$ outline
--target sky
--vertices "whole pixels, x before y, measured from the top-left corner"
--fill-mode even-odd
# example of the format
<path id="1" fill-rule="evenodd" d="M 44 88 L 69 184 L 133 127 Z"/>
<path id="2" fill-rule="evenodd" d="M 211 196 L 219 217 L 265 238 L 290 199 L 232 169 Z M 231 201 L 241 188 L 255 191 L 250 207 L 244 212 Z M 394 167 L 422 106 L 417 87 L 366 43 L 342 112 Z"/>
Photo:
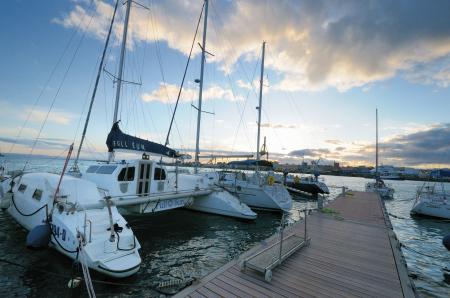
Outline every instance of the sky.
<path id="1" fill-rule="evenodd" d="M 450 166 L 450 24 L 448 17 L 450 2 L 409 0 L 345 1 L 295 0 L 272 1 L 248 0 L 209 0 L 206 50 L 213 55 L 206 56 L 203 99 L 203 110 L 211 113 L 202 113 L 200 147 L 202 153 L 233 154 L 256 152 L 257 116 L 262 42 L 266 41 L 261 130 L 261 136 L 266 138 L 270 159 L 285 163 L 299 163 L 305 160 L 337 161 L 345 165 L 374 165 L 375 109 L 379 115 L 380 160 L 382 164 L 425 168 Z M 71 142 L 78 146 L 115 2 L 111 0 L 23 1 L 6 1 L 0 13 L 0 34 L 2 41 L 0 60 L 0 152 L 64 156 Z M 164 143 L 203 2 L 199 0 L 141 0 L 132 5 L 125 60 L 124 80 L 119 107 L 120 128 L 126 133 L 160 143 Z M 105 141 L 112 124 L 116 85 L 114 77 L 117 73 L 125 10 L 121 1 L 118 10 L 81 156 L 85 158 L 105 158 L 107 149 Z M 195 147 L 198 89 L 201 50 L 199 46 L 203 32 L 201 22 L 169 141 L 171 147 L 190 154 Z"/>

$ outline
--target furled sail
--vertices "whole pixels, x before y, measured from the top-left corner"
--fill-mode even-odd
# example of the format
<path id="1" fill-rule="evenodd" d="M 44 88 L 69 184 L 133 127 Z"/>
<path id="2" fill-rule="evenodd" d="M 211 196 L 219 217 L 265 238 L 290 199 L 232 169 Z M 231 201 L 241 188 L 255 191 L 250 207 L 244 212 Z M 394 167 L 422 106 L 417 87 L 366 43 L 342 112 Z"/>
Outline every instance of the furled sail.
<path id="1" fill-rule="evenodd" d="M 114 123 L 110 132 L 108 135 L 106 143 L 109 153 L 116 149 L 128 150 L 135 151 L 139 151 L 161 155 L 173 158 L 176 158 L 180 156 L 176 151 L 163 145 L 153 142 L 135 137 L 125 134 L 121 131 L 119 127 L 118 122 Z"/>

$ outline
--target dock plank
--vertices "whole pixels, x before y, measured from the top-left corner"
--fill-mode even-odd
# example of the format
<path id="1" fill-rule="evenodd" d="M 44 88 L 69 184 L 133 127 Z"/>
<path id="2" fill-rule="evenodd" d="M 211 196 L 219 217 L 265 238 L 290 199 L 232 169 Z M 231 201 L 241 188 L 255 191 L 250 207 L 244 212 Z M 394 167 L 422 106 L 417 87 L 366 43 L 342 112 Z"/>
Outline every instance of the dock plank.
<path id="1" fill-rule="evenodd" d="M 250 255 L 260 251 L 278 239 L 277 235 L 273 235 L 261 244 L 244 253 L 236 259 L 201 279 L 198 284 L 193 285 L 178 293 L 175 297 L 278 297 L 381 297 L 415 297 L 416 293 L 413 284 L 407 276 L 406 267 L 398 260 L 402 255 L 393 242 L 393 232 L 382 201 L 376 193 L 353 192 L 337 198 L 327 206 L 335 212 L 328 214 L 317 212 L 308 217 L 308 234 L 311 238 L 310 245 L 296 252 L 275 269 L 270 283 L 264 281 L 264 277 L 261 273 L 248 269 L 242 272 L 238 264 Z M 293 233 L 303 238 L 305 222 L 301 221 L 286 229 L 286 235 Z"/>

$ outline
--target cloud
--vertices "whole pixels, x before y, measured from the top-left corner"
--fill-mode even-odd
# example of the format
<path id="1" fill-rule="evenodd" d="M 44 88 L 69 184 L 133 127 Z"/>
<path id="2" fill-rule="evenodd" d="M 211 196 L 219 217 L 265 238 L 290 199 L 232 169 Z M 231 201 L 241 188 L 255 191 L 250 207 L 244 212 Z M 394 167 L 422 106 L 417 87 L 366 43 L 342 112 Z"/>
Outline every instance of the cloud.
<path id="1" fill-rule="evenodd" d="M 238 59 L 255 60 L 260 56 L 261 40 L 267 40 L 266 65 L 281 74 L 281 80 L 275 88 L 286 90 L 320 90 L 331 86 L 343 91 L 393 77 L 401 72 L 409 79 L 419 64 L 424 70 L 435 61 L 450 57 L 450 24 L 447 13 L 450 9 L 450 2 L 437 0 L 432 2 L 417 0 L 393 2 L 389 0 L 369 1 L 357 1 L 293 0 L 274 3 L 267 1 L 263 3 L 259 0 L 243 0 L 239 1 L 211 1 L 207 47 L 216 56 L 208 57 L 209 61 L 219 63 L 220 69 L 231 71 Z M 131 47 L 134 42 L 164 40 L 171 48 L 187 54 L 202 2 L 195 0 L 178 1 L 177 0 L 152 2 L 151 10 L 133 9 L 130 24 L 129 37 Z M 92 12 L 87 10 L 87 4 L 77 3 L 69 13 L 53 21 L 67 28 L 85 27 L 90 15 L 94 16 L 89 30 L 91 35 L 104 39 L 113 6 L 102 1 L 96 1 Z M 426 75 L 427 81 L 446 87 L 450 81 L 447 67 L 441 73 Z M 122 25 L 115 25 L 115 36 L 120 39 Z M 241 87 L 249 86 L 241 83 Z"/>
<path id="2" fill-rule="evenodd" d="M 292 151 L 287 154 L 290 156 L 307 157 L 314 158 L 329 154 L 331 152 L 329 149 L 323 148 L 319 148 L 321 149 L 301 149 Z"/>
<path id="3" fill-rule="evenodd" d="M 142 100 L 146 102 L 157 101 L 165 103 L 175 103 L 178 95 L 179 90 L 179 86 L 171 84 L 166 84 L 160 83 L 159 87 L 151 92 L 142 94 L 141 96 Z M 214 100 L 219 99 L 232 101 L 243 100 L 243 97 L 240 95 L 234 95 L 230 89 L 226 89 L 221 87 L 217 85 L 213 85 L 203 90 L 203 100 Z M 183 88 L 180 99 L 183 102 L 187 102 L 196 101 L 198 96 L 198 90 L 193 88 Z"/>
<path id="4" fill-rule="evenodd" d="M 400 163 L 407 165 L 430 164 L 450 164 L 450 123 L 445 124 L 434 125 L 424 130 L 408 134 L 398 136 L 380 144 L 380 152 L 382 159 Z"/>
<path id="5" fill-rule="evenodd" d="M 2 106 L 2 109 L 0 109 L 0 116 L 3 118 L 8 118 L 26 120 L 29 114 L 29 121 L 34 122 L 40 124 L 45 120 L 48 112 L 48 107 L 46 108 L 37 106 L 33 108 L 25 105 L 15 105 L 10 102 L 6 101 L 0 100 L 0 106 Z M 64 125 L 68 125 L 76 116 L 75 114 L 59 109 L 53 108 L 50 112 L 48 116 L 47 121 L 55 124 Z"/>
<path id="6" fill-rule="evenodd" d="M 37 140 L 36 144 L 36 148 L 39 149 L 68 149 L 69 145 L 71 144 L 72 140 L 59 139 L 55 138 L 41 138 Z M 2 142 L 12 144 L 22 145 L 31 148 L 35 142 L 35 139 L 29 138 L 23 138 L 16 140 L 15 138 L 9 137 L 0 137 L 0 142 Z"/>
<path id="7" fill-rule="evenodd" d="M 71 121 L 75 116 L 72 114 L 61 110 L 53 109 L 49 114 L 47 120 L 49 122 L 50 122 L 61 125 L 66 125 L 70 123 Z M 26 113 L 21 113 L 21 118 L 25 120 L 28 114 L 31 112 L 31 114 L 29 120 L 33 122 L 40 123 L 42 123 L 45 119 L 47 115 L 48 111 L 40 108 L 36 108 L 32 111 L 31 108 L 27 108 L 25 112 Z"/>
<path id="8" fill-rule="evenodd" d="M 266 128 L 283 129 L 293 129 L 297 128 L 297 125 L 293 124 L 289 124 L 275 123 L 263 123 L 262 122 L 261 127 Z"/>
<path id="9" fill-rule="evenodd" d="M 334 145 L 338 145 L 342 143 L 340 140 L 332 139 L 328 139 L 330 140 L 326 140 L 323 142 Z"/>

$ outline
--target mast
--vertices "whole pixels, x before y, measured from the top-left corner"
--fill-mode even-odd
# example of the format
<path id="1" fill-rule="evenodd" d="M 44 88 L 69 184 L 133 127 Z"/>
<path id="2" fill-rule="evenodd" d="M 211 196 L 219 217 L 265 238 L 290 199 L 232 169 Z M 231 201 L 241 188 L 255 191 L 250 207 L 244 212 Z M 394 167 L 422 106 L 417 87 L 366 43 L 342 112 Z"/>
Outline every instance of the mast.
<path id="1" fill-rule="evenodd" d="M 378 170 L 378 111 L 376 108 L 376 169 L 375 173 L 376 181 L 380 180 L 379 179 Z"/>
<path id="2" fill-rule="evenodd" d="M 93 105 L 96 94 L 97 89 L 101 73 L 104 62 L 104 60 L 108 46 L 112 29 L 114 22 L 119 0 L 117 0 L 115 5 L 114 10 L 109 29 L 107 37 L 100 62 L 96 79 L 87 115 L 82 135 L 78 149 L 75 161 L 74 160 L 73 170 L 78 172 L 78 162 L 80 154 L 84 141 Z"/>
<path id="3" fill-rule="evenodd" d="M 200 75 L 199 90 L 198 109 L 197 120 L 197 127 L 196 138 L 195 161 L 195 174 L 198 174 L 199 156 L 200 152 L 199 148 L 200 128 L 202 108 L 202 94 L 203 88 L 204 66 L 205 62 L 206 40 L 207 25 L 208 7 L 208 0 L 205 0 L 205 9 L 204 22 L 203 35 L 202 44 L 201 67 Z"/>
<path id="4" fill-rule="evenodd" d="M 257 141 L 256 162 L 256 175 L 259 171 L 260 153 L 259 145 L 260 147 L 260 134 L 261 120 L 262 100 L 263 85 L 264 71 L 264 64 L 265 50 L 265 46 L 266 42 L 264 41 L 262 45 L 262 51 L 261 70 L 260 81 L 259 102 L 259 106 L 257 107 L 258 111 L 258 122 Z"/>
<path id="5" fill-rule="evenodd" d="M 120 95 L 121 91 L 123 71 L 124 62 L 126 46 L 127 33 L 128 29 L 129 17 L 131 8 L 132 0 L 128 0 L 127 3 L 125 19 L 124 24 L 124 28 L 123 32 L 121 50 L 119 66 L 118 74 L 117 79 L 117 84 L 115 104 L 114 110 L 113 125 L 117 122 L 118 111 Z M 110 162 L 114 160 L 114 152 L 109 152 L 108 162 Z"/>

